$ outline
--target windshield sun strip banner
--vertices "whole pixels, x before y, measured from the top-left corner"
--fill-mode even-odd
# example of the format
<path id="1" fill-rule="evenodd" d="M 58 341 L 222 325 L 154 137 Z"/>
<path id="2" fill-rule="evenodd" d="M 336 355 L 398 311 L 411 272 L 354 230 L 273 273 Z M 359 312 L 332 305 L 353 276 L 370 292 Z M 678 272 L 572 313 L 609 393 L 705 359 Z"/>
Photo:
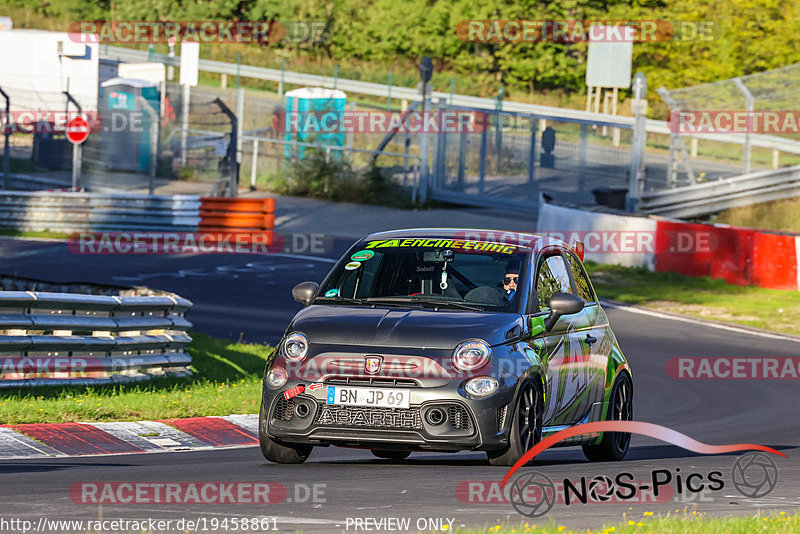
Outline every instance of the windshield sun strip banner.
<path id="1" fill-rule="evenodd" d="M 466 251 L 489 252 L 509 254 L 526 250 L 526 248 L 516 245 L 468 240 L 459 240 L 435 238 L 406 238 L 402 239 L 376 240 L 367 241 L 363 248 L 367 249 L 390 248 L 443 248 Z"/>

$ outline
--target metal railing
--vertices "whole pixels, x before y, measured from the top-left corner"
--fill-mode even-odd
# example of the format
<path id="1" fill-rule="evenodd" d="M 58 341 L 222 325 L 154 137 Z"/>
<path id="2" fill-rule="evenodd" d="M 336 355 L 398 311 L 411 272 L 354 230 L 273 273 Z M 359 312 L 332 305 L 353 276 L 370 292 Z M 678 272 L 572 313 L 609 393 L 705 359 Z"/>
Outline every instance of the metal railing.
<path id="1" fill-rule="evenodd" d="M 732 208 L 800 196 L 800 165 L 776 170 L 762 171 L 723 180 L 680 187 L 660 191 L 643 193 L 640 208 L 644 213 L 680 218 L 702 216 Z"/>
<path id="2" fill-rule="evenodd" d="M 191 326 L 184 316 L 193 303 L 178 296 L 119 296 L 27 291 L 0 291 L 0 388 L 39 386 L 91 385 L 140 381 L 162 376 L 187 376 L 190 372 L 191 357 L 184 350 L 192 339 L 186 332 Z"/>
<path id="3" fill-rule="evenodd" d="M 19 192 L 1 191 L 0 196 L 0 227 L 26 231 L 40 231 L 45 230 L 67 232 L 95 230 L 100 231 L 159 230 L 196 231 L 200 221 L 198 213 L 200 202 L 199 196 L 187 195 L 159 196 L 64 192 Z"/>

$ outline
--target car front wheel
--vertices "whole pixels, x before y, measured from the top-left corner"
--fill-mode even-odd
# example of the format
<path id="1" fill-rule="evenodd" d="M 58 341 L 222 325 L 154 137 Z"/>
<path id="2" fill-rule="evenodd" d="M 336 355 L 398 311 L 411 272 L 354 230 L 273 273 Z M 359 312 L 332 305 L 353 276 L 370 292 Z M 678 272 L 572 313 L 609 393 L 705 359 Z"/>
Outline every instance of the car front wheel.
<path id="1" fill-rule="evenodd" d="M 299 464 L 305 462 L 311 453 L 313 446 L 301 444 L 283 444 L 276 441 L 266 434 L 266 422 L 264 418 L 264 409 L 262 404 L 259 416 L 259 442 L 262 454 L 266 459 L 274 463 L 289 464 Z"/>
<path id="2" fill-rule="evenodd" d="M 541 440 L 543 405 L 540 387 L 533 380 L 524 384 L 520 390 L 514 410 L 509 444 L 506 449 L 498 451 L 487 451 L 488 460 L 492 465 L 505 466 L 513 465 L 529 450 Z"/>

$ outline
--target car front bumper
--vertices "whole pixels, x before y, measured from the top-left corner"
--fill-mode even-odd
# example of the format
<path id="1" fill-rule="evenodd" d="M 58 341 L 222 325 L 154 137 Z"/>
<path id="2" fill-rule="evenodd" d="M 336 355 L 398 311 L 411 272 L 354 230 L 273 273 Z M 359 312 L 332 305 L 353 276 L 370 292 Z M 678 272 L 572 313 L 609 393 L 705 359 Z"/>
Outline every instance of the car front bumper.
<path id="1" fill-rule="evenodd" d="M 290 383 L 278 391 L 263 388 L 261 432 L 281 442 L 317 445 L 334 445 L 372 448 L 446 451 L 499 449 L 507 445 L 509 420 L 516 381 L 502 380 L 497 392 L 486 399 L 473 399 L 464 394 L 460 384 L 452 383 L 435 387 L 408 387 L 410 405 L 408 409 L 333 405 L 326 403 L 327 385 L 312 391 L 306 387 L 305 392 L 288 400 L 284 398 L 283 392 L 301 383 Z"/>

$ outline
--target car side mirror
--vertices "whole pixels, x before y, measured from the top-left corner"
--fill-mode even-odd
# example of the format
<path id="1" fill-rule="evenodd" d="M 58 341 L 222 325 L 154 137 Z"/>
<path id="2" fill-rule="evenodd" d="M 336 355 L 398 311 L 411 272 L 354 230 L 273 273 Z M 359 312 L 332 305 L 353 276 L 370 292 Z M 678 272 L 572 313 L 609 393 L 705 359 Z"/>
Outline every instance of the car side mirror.
<path id="1" fill-rule="evenodd" d="M 307 281 L 297 284 L 292 290 L 292 295 L 295 301 L 299 302 L 305 306 L 309 305 L 316 295 L 320 286 L 315 282 L 311 281 Z"/>
<path id="2" fill-rule="evenodd" d="M 550 312 L 545 321 L 545 328 L 548 332 L 554 327 L 556 323 L 562 316 L 574 314 L 579 312 L 585 307 L 585 302 L 577 296 L 570 294 L 561 292 L 557 292 L 552 295 L 548 301 Z"/>

